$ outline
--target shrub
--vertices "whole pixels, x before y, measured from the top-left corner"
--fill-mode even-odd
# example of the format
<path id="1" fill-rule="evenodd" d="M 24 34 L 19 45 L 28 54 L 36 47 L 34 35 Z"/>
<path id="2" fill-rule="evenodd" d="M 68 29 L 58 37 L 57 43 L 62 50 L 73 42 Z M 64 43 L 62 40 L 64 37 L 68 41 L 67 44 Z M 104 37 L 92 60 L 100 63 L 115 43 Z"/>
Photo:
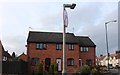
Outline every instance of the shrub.
<path id="1" fill-rule="evenodd" d="M 53 63 L 54 67 L 54 72 L 55 74 L 58 70 L 58 64 L 57 63 Z"/>
<path id="2" fill-rule="evenodd" d="M 85 65 L 81 68 L 80 73 L 82 75 L 90 75 L 90 67 L 87 65 Z"/>
<path id="3" fill-rule="evenodd" d="M 98 75 L 98 72 L 96 68 L 93 68 L 91 72 L 92 75 Z"/>
<path id="4" fill-rule="evenodd" d="M 56 75 L 58 72 L 58 64 L 56 63 L 51 63 L 49 70 L 50 75 L 51 74 L 55 73 Z"/>
<path id="5" fill-rule="evenodd" d="M 54 65 L 55 64 L 51 63 L 49 69 L 49 73 L 52 74 L 54 73 Z"/>
<path id="6" fill-rule="evenodd" d="M 43 65 L 44 64 L 40 63 L 38 65 L 38 75 L 43 75 Z"/>
<path id="7" fill-rule="evenodd" d="M 96 68 L 99 75 L 101 74 L 102 70 L 101 66 L 102 68 L 102 66 L 99 65 L 94 68 Z"/>

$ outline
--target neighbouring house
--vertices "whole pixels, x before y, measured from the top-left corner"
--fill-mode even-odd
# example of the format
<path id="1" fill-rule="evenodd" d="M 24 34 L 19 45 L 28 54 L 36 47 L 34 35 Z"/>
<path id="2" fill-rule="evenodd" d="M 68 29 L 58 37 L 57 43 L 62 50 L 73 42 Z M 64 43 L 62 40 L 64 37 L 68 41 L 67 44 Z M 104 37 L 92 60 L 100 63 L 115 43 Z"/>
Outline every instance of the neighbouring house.
<path id="1" fill-rule="evenodd" d="M 27 55 L 23 53 L 19 56 L 18 57 L 19 62 L 21 60 L 27 62 Z"/>
<path id="2" fill-rule="evenodd" d="M 5 51 L 1 41 L 0 39 L 0 48 L 1 54 L 0 55 L 2 59 L 2 61 L 12 61 L 12 57 L 11 56 L 8 52 L 9 51 Z"/>
<path id="3" fill-rule="evenodd" d="M 28 36 L 27 43 L 27 55 L 29 67 L 29 72 L 33 72 L 37 73 L 38 69 L 37 64 L 41 62 L 43 63 L 44 67 L 44 71 L 49 71 L 50 64 L 54 62 L 58 63 L 58 71 L 62 72 L 63 56 L 63 45 L 62 47 L 63 41 L 63 34 L 58 32 L 44 32 L 30 31 Z M 81 66 L 86 64 L 90 66 L 95 66 L 96 62 L 95 60 L 96 56 L 96 46 L 90 38 L 86 36 L 76 36 L 72 33 L 66 33 L 66 62 L 66 66 L 67 72 L 74 72 L 78 71 Z"/>
<path id="4" fill-rule="evenodd" d="M 3 47 L 0 39 L 0 61 L 2 61 L 2 55 Z"/>
<path id="5" fill-rule="evenodd" d="M 96 57 L 96 65 L 99 65 L 106 66 L 103 64 L 107 63 L 105 61 L 106 57 L 105 59 L 106 56 L 100 55 L 100 57 Z"/>
<path id="6" fill-rule="evenodd" d="M 6 52 L 2 44 L 1 39 L 0 42 L 0 60 L 1 58 L 0 65 L 0 75 L 12 75 L 10 74 L 14 75 L 23 74 L 27 74 L 28 73 L 27 70 L 27 65 L 28 67 L 27 62 L 21 61 L 17 61 L 17 58 L 14 51 L 11 56 L 8 52 L 7 50 Z M 1 63 L 1 61 L 2 61 L 2 62 Z"/>
<path id="7" fill-rule="evenodd" d="M 120 66 L 120 61 L 119 63 L 120 59 L 120 51 L 116 51 L 116 53 L 112 54 L 110 54 L 109 58 L 107 57 L 109 56 L 101 56 L 96 58 L 96 65 L 107 66 L 108 66 L 108 60 L 109 60 L 109 65 L 110 67 L 114 67 L 114 68 L 118 66 Z"/>

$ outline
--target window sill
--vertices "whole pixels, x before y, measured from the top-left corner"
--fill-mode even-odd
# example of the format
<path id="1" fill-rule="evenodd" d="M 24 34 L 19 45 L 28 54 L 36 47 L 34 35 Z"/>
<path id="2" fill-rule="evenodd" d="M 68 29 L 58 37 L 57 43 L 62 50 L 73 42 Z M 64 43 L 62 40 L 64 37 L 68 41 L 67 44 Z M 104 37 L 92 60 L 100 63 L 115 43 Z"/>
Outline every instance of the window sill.
<path id="1" fill-rule="evenodd" d="M 87 51 L 79 51 L 82 52 L 89 52 Z"/>
<path id="2" fill-rule="evenodd" d="M 74 67 L 74 65 L 68 65 L 66 66 Z"/>
<path id="3" fill-rule="evenodd" d="M 42 49 L 36 48 L 36 50 L 48 50 L 46 49 Z"/>
<path id="4" fill-rule="evenodd" d="M 73 49 L 69 49 L 69 51 L 75 51 Z"/>
<path id="5" fill-rule="evenodd" d="M 63 50 L 61 49 L 55 49 L 59 51 L 59 50 Z"/>

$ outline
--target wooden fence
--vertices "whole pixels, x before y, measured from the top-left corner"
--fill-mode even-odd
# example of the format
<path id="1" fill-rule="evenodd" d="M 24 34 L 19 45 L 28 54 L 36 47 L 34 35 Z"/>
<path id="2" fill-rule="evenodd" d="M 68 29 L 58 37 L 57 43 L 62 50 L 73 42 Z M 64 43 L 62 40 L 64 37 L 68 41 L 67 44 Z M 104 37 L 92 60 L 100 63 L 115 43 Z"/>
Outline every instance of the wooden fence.
<path id="1" fill-rule="evenodd" d="M 2 74 L 28 74 L 27 68 L 28 70 L 27 66 L 27 62 L 21 61 L 2 61 Z"/>

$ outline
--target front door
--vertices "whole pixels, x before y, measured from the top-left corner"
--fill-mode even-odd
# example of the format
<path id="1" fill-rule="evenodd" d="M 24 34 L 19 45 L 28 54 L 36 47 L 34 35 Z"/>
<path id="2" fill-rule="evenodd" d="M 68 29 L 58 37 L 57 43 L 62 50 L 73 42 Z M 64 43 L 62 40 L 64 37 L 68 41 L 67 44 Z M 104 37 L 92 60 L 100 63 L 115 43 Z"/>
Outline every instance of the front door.
<path id="1" fill-rule="evenodd" d="M 56 61 L 56 62 L 58 65 L 58 71 L 61 71 L 61 59 L 59 57 Z"/>
<path id="2" fill-rule="evenodd" d="M 51 59 L 50 58 L 46 58 L 45 61 L 45 70 L 48 71 L 49 71 L 49 68 L 51 63 Z"/>

